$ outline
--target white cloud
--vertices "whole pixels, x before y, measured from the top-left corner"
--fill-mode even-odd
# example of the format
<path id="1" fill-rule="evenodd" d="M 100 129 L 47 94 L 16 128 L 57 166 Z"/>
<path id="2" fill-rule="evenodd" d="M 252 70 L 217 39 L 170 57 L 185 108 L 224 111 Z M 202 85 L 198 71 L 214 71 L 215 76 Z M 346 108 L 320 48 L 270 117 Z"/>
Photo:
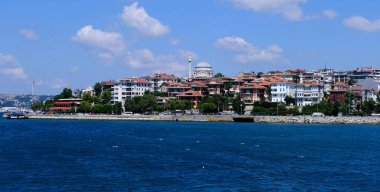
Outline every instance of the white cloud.
<path id="1" fill-rule="evenodd" d="M 148 15 L 148 14 L 143 7 L 138 7 L 138 3 L 136 2 L 129 6 L 125 6 L 123 12 L 120 17 L 124 22 L 128 26 L 133 28 L 146 35 L 157 37 L 160 36 L 167 34 L 170 30 L 167 26 L 163 25 L 160 21 Z"/>
<path id="2" fill-rule="evenodd" d="M 112 32 L 106 32 L 98 29 L 94 29 L 91 25 L 87 25 L 80 29 L 73 38 L 73 40 L 89 48 L 98 56 L 106 61 L 111 62 L 115 56 L 122 54 L 125 50 L 126 47 L 122 36 L 120 33 Z"/>
<path id="3" fill-rule="evenodd" d="M 38 38 L 38 36 L 35 31 L 34 31 L 30 29 L 21 29 L 20 32 L 22 34 L 25 39 L 32 40 L 37 40 Z"/>
<path id="4" fill-rule="evenodd" d="M 69 71 L 73 73 L 79 72 L 80 70 L 81 69 L 77 66 L 73 66 L 69 68 Z"/>
<path id="5" fill-rule="evenodd" d="M 180 44 L 181 41 L 178 39 L 171 39 L 170 42 L 171 45 L 176 45 Z"/>
<path id="6" fill-rule="evenodd" d="M 187 70 L 187 54 L 185 55 L 183 50 L 179 50 L 176 54 L 164 55 L 158 55 L 154 54 L 151 50 L 147 49 L 139 49 L 132 51 L 128 52 L 125 62 L 130 66 L 135 69 L 146 69 L 155 72 L 163 72 L 178 75 L 183 75 Z M 196 56 L 193 52 L 192 54 Z"/>
<path id="7" fill-rule="evenodd" d="M 235 55 L 234 60 L 239 63 L 284 63 L 288 64 L 290 62 L 283 56 L 283 51 L 281 47 L 277 45 L 272 45 L 265 48 L 256 47 L 240 37 L 231 36 L 229 37 L 224 37 L 219 39 L 215 42 L 215 46 L 221 49 L 232 51 Z"/>
<path id="8" fill-rule="evenodd" d="M 329 9 L 325 9 L 327 10 L 323 10 L 322 15 L 323 13 L 323 16 L 329 19 L 335 19 L 337 17 L 338 13 L 336 11 Z"/>
<path id="9" fill-rule="evenodd" d="M 11 55 L 4 54 L 0 53 L 0 73 L 1 73 L 11 78 L 12 79 L 27 79 L 28 77 L 25 72 L 23 68 L 20 65 L 16 58 L 15 58 Z"/>
<path id="10" fill-rule="evenodd" d="M 380 19 L 379 19 L 372 21 L 360 16 L 354 16 L 349 18 L 348 18 L 343 21 L 343 24 L 348 27 L 359 30 L 367 32 L 375 32 L 380 31 Z"/>
<path id="11" fill-rule="evenodd" d="M 263 12 L 274 13 L 283 15 L 286 19 L 294 21 L 298 21 L 302 19 L 304 17 L 302 9 L 300 8 L 300 4 L 305 2 L 306 4 L 307 0 L 227 0 L 231 2 L 236 6 L 242 8 L 254 10 L 256 12 Z"/>

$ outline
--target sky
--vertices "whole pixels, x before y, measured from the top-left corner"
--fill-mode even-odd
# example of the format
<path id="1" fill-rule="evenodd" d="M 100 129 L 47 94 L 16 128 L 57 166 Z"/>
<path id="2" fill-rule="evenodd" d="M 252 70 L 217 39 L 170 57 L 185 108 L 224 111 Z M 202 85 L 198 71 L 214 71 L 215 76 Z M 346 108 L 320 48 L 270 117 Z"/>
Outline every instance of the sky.
<path id="1" fill-rule="evenodd" d="M 213 68 L 215 74 L 219 72 L 227 76 L 233 76 L 241 72 L 260 72 L 301 68 L 309 70 L 327 67 L 339 70 L 345 70 L 368 66 L 380 68 L 380 1 L 340 0 L 197 0 L 185 1 L 163 0 L 68 0 L 62 1 L 40 0 L 0 0 L 0 94 L 31 94 L 33 81 L 35 82 L 34 93 L 55 95 L 61 92 L 63 88 L 82 89 L 104 80 L 116 80 L 126 77 L 138 77 L 158 72 L 187 76 L 187 63 L 188 53 L 192 54 L 193 66 L 202 61 L 208 62 Z"/>

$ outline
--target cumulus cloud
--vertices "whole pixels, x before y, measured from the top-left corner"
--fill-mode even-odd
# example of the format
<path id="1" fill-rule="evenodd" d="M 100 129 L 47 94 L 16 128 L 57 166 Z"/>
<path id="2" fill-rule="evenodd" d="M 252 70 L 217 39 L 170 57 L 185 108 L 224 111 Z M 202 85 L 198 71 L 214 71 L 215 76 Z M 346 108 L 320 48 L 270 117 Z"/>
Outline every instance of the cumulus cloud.
<path id="1" fill-rule="evenodd" d="M 19 63 L 16 58 L 11 55 L 5 54 L 0 53 L 0 73 L 1 73 L 11 78 L 12 79 L 27 79 L 28 77 L 26 74 L 24 70 Z"/>
<path id="2" fill-rule="evenodd" d="M 103 31 L 99 29 L 94 29 L 91 25 L 87 25 L 80 29 L 73 38 L 74 41 L 88 48 L 94 52 L 98 56 L 106 61 L 111 62 L 115 56 L 122 54 L 126 47 L 123 38 L 121 34 L 116 32 L 109 32 Z"/>
<path id="3" fill-rule="evenodd" d="M 335 19 L 337 17 L 338 13 L 336 11 L 329 9 L 325 10 L 322 11 L 323 16 L 329 19 Z"/>
<path id="4" fill-rule="evenodd" d="M 271 45 L 266 48 L 262 48 L 255 46 L 251 44 L 241 37 L 230 36 L 228 37 L 224 37 L 216 40 L 215 45 L 217 47 L 224 50 L 231 51 L 235 54 L 234 59 L 237 63 L 289 63 L 289 61 L 284 57 L 282 48 L 277 45 Z"/>
<path id="5" fill-rule="evenodd" d="M 179 75 L 183 75 L 187 70 L 187 54 L 183 54 L 186 51 L 180 50 L 175 54 L 163 55 L 158 55 L 154 54 L 151 50 L 147 49 L 139 49 L 132 51 L 128 52 L 125 62 L 130 66 L 135 69 L 147 69 L 154 72 L 162 72 Z M 196 56 L 193 52 L 192 54 Z"/>
<path id="6" fill-rule="evenodd" d="M 343 23 L 344 25 L 350 28 L 367 32 L 375 32 L 380 31 L 380 19 L 379 19 L 372 21 L 360 16 L 352 16 L 354 17 L 350 17 L 344 20 Z"/>
<path id="7" fill-rule="evenodd" d="M 148 15 L 148 14 L 143 7 L 138 7 L 138 3 L 136 2 L 129 6 L 125 6 L 123 12 L 120 16 L 124 23 L 128 26 L 135 29 L 144 34 L 150 36 L 158 37 L 166 34 L 170 31 L 169 27 L 168 27 L 164 25 L 158 20 Z"/>
<path id="8" fill-rule="evenodd" d="M 21 29 L 20 32 L 25 39 L 32 40 L 37 40 L 38 38 L 38 36 L 35 31 L 34 31 L 30 29 Z"/>
<path id="9" fill-rule="evenodd" d="M 263 12 L 274 13 L 283 15 L 286 19 L 293 21 L 297 21 L 301 20 L 304 16 L 302 9 L 300 8 L 300 4 L 305 2 L 306 4 L 307 0 L 227 0 L 231 2 L 237 7 L 253 10 L 256 12 Z"/>

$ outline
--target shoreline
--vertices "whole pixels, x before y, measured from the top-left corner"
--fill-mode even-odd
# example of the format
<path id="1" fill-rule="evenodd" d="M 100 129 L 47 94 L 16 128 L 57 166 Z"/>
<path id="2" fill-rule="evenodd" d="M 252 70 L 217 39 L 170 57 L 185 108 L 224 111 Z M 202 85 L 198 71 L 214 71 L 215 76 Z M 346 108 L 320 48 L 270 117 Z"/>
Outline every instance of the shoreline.
<path id="1" fill-rule="evenodd" d="M 123 121 L 168 121 L 191 122 L 235 122 L 234 119 L 248 119 L 248 122 L 253 123 L 284 123 L 307 124 L 380 124 L 380 117 L 372 116 L 360 117 L 362 116 L 345 116 L 339 117 L 327 116 L 323 117 L 301 116 L 242 116 L 220 115 L 176 115 L 132 115 L 128 116 L 118 115 L 53 115 L 30 115 L 28 119 L 41 119 L 64 120 L 100 120 Z"/>

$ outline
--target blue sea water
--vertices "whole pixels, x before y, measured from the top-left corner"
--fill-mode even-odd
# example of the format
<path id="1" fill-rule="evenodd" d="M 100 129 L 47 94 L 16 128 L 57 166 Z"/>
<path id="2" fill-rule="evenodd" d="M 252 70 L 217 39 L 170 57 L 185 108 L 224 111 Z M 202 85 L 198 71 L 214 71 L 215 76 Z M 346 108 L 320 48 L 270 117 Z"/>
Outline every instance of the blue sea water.
<path id="1" fill-rule="evenodd" d="M 380 191 L 380 125 L 312 125 L 290 124 L 249 124 L 227 123 L 165 122 L 78 121 L 52 120 L 12 120 L 0 119 L 0 191 Z"/>

